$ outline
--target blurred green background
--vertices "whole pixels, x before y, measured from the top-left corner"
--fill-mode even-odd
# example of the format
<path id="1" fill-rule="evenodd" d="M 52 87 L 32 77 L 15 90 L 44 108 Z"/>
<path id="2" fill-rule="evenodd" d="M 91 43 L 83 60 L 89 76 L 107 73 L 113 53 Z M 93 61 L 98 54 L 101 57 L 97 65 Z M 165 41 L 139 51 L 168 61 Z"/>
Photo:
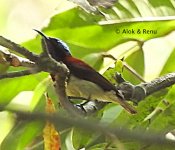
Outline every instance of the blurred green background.
<path id="1" fill-rule="evenodd" d="M 12 40 L 20 43 L 25 41 L 31 38 L 37 34 L 31 29 L 40 29 L 49 22 L 49 18 L 55 13 L 63 10 L 69 8 L 69 4 L 71 6 L 72 3 L 67 4 L 69 3 L 67 1 L 59 0 L 48 0 L 50 1 L 44 0 L 1 0 L 0 5 L 0 34 L 5 36 Z"/>
<path id="2" fill-rule="evenodd" d="M 104 73 L 108 67 L 114 65 L 114 61 L 108 58 L 103 58 L 104 53 L 110 54 L 120 59 L 125 56 L 125 61 L 143 77 L 146 81 L 150 81 L 157 77 L 170 72 L 174 72 L 175 68 L 174 62 L 175 52 L 175 0 L 161 0 L 157 1 L 153 0 L 120 0 L 110 9 L 99 8 L 105 15 L 105 17 L 101 15 L 88 13 L 74 4 L 65 0 L 1 0 L 0 5 L 0 34 L 9 39 L 26 47 L 34 52 L 38 53 L 41 51 L 40 38 L 32 29 L 38 29 L 43 31 L 46 35 L 60 38 L 66 42 L 70 47 L 73 55 L 84 60 L 101 73 Z M 112 104 L 109 105 L 97 113 L 95 117 L 101 120 L 115 126 L 115 123 L 120 123 L 133 131 L 136 128 L 143 128 L 147 130 L 152 129 L 162 131 L 169 131 L 175 128 L 174 105 L 175 86 L 170 88 L 159 92 L 147 98 L 137 106 L 138 114 L 134 116 L 128 115 L 120 106 Z M 44 111 L 45 100 L 43 94 L 46 90 L 57 104 L 57 99 L 47 73 L 40 73 L 40 74 L 12 79 L 5 79 L 0 81 L 0 104 L 14 109 L 26 111 Z M 42 123 L 36 122 L 18 121 L 13 113 L 4 111 L 0 113 L 0 144 L 2 141 L 2 150 L 22 150 L 28 146 L 29 147 L 42 142 Z M 78 129 L 72 128 L 61 133 L 62 142 L 63 146 L 63 150 L 69 147 L 79 148 L 88 146 L 88 142 L 93 143 L 92 147 L 99 147 L 103 149 L 110 139 L 101 139 L 95 142 L 97 134 L 93 133 L 85 133 Z M 157 35 L 149 34 L 117 34 L 116 29 L 122 30 L 125 29 L 157 29 Z M 128 148 L 138 149 L 145 145 L 143 145 L 136 141 L 124 141 L 120 142 Z M 122 73 L 129 82 L 136 84 L 141 82 L 126 70 Z M 17 69 L 13 67 L 7 67 L 7 71 L 16 70 L 21 70 L 21 68 Z M 165 98 L 169 103 L 168 107 L 163 104 Z M 118 68 L 116 66 L 111 71 L 113 74 Z M 161 108 L 161 113 L 154 113 Z M 111 73 L 107 79 L 112 80 Z M 2 67 L 0 66 L 0 73 L 2 73 Z M 152 119 L 149 123 L 147 118 Z M 41 150 L 41 143 L 38 149 Z M 35 138 L 39 136 L 39 140 Z M 145 18 L 149 21 L 144 21 Z M 97 150 L 96 148 L 89 149 Z M 153 145 L 152 149 L 155 150 Z"/>

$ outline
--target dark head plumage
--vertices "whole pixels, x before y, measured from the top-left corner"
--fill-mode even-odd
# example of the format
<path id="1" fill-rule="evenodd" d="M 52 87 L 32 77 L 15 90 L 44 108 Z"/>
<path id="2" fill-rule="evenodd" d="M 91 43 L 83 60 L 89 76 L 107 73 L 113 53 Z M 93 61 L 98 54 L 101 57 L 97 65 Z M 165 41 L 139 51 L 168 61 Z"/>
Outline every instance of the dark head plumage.
<path id="1" fill-rule="evenodd" d="M 66 56 L 70 56 L 71 54 L 70 50 L 67 44 L 65 43 L 61 40 L 57 38 L 48 37 L 43 33 L 42 32 L 35 29 L 34 30 L 42 36 L 42 46 L 44 49 L 48 49 L 47 50 L 54 59 L 58 61 L 62 61 L 62 58 L 63 60 Z"/>

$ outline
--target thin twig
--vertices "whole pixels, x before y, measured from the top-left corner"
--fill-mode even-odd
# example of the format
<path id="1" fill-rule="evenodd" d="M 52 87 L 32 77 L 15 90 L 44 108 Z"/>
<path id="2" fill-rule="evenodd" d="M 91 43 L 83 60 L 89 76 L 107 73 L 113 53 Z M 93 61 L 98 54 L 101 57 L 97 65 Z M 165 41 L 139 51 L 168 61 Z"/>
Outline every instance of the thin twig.
<path id="1" fill-rule="evenodd" d="M 123 62 L 123 65 L 125 69 L 126 69 L 139 79 L 141 81 L 145 83 L 146 83 L 146 82 L 140 74 L 137 73 L 139 72 L 137 72 L 130 66 L 125 62 Z"/>
<path id="2" fill-rule="evenodd" d="M 2 63 L 6 63 L 11 65 L 12 66 L 17 67 L 21 66 L 26 67 L 33 68 L 35 67 L 35 63 L 31 61 L 28 59 L 21 57 L 9 52 L 10 51 L 4 50 L 0 50 L 0 52 L 2 56 L 4 59 Z"/>
<path id="3" fill-rule="evenodd" d="M 3 74 L 0 74 L 0 79 L 12 78 L 24 76 L 37 73 L 39 72 L 35 70 L 30 70 L 32 69 L 28 70 L 25 70 L 12 72 Z"/>
<path id="4" fill-rule="evenodd" d="M 145 83 L 146 82 L 141 75 L 137 73 L 134 69 L 125 62 L 123 62 L 123 67 L 126 69 L 139 79 L 140 81 Z M 117 61 L 117 59 L 113 56 L 110 54 L 103 54 L 103 57 L 105 57 L 113 59 L 115 61 Z"/>
<path id="5" fill-rule="evenodd" d="M 35 54 L 34 54 L 25 48 L 7 39 L 2 36 L 0 36 L 0 45 L 9 49 L 13 51 L 15 51 L 20 54 L 24 56 L 30 60 L 34 62 L 38 59 L 38 56 Z"/>

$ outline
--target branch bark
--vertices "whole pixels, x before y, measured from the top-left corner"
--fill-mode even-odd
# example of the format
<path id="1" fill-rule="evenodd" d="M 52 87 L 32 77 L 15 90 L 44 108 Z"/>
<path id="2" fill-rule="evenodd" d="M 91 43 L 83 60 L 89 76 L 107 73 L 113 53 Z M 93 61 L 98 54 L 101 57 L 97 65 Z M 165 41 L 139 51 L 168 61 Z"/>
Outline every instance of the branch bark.
<path id="1" fill-rule="evenodd" d="M 148 83 L 144 83 L 140 85 L 141 87 L 145 88 L 146 94 L 146 96 L 151 95 L 151 94 L 160 90 L 168 87 L 173 85 L 174 83 L 175 85 L 175 72 L 171 73 L 170 73 L 163 76 L 155 79 L 152 81 Z"/>
<path id="2" fill-rule="evenodd" d="M 32 74 L 37 73 L 39 72 L 32 70 L 28 69 L 30 70 L 25 70 L 12 72 L 3 74 L 0 74 L 0 79 L 4 79 L 9 78 L 19 77 Z"/>
<path id="3" fill-rule="evenodd" d="M 124 99 L 135 102 L 136 103 L 140 102 L 142 100 L 148 96 L 154 93 L 171 86 L 174 84 L 175 84 L 175 72 L 173 72 L 157 78 L 151 81 L 152 82 L 142 83 L 140 84 L 135 86 L 128 82 L 124 82 L 119 85 L 118 88 L 122 93 L 124 97 Z"/>
<path id="4" fill-rule="evenodd" d="M 34 62 L 38 59 L 38 56 L 35 54 L 31 52 L 25 48 L 7 39 L 1 36 L 0 37 L 0 45 L 7 48 L 17 52 L 17 53 L 21 54 L 30 60 Z"/>
<path id="5" fill-rule="evenodd" d="M 55 77 L 56 81 L 55 79 L 56 83 L 55 86 L 55 90 L 59 99 L 60 103 L 64 109 L 68 111 L 71 114 L 77 117 L 82 117 L 80 116 L 84 115 L 84 111 L 82 111 L 73 105 L 68 98 L 66 94 L 66 87 L 65 85 L 68 73 L 69 72 L 64 72 L 61 74 L 57 74 Z"/>
<path id="6" fill-rule="evenodd" d="M 30 68 L 34 68 L 35 67 L 35 63 L 31 61 L 30 60 L 16 55 L 9 52 L 10 51 L 4 50 L 0 50 L 1 57 L 3 57 L 3 62 L 0 61 L 0 63 L 9 64 L 10 64 L 10 66 L 18 67 L 21 66 Z"/>

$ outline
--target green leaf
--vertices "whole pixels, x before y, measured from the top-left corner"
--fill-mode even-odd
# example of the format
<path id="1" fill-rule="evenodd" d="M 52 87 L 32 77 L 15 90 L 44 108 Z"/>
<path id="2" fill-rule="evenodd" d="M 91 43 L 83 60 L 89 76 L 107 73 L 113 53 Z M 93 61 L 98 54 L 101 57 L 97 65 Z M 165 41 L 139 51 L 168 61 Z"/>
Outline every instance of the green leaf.
<path id="1" fill-rule="evenodd" d="M 101 144 L 97 144 L 90 148 L 90 150 L 98 150 L 105 149 L 108 143 L 99 143 Z"/>
<path id="2" fill-rule="evenodd" d="M 103 61 L 103 57 L 101 53 L 91 53 L 93 54 L 89 54 L 82 58 L 86 63 L 91 65 L 95 70 L 100 70 L 101 66 L 102 68 Z"/>
<path id="3" fill-rule="evenodd" d="M 116 84 L 116 80 L 115 79 L 116 73 L 121 73 L 123 69 L 123 65 L 121 60 L 117 60 L 115 63 L 115 66 L 114 67 L 110 67 L 105 71 L 103 75 L 105 76 L 103 77 L 106 77 L 111 83 Z"/>
<path id="4" fill-rule="evenodd" d="M 9 133 L 2 143 L 1 145 L 1 149 L 4 150 L 22 150 L 26 148 L 29 143 L 33 140 L 40 134 L 42 134 L 42 130 L 44 126 L 43 123 L 44 122 L 36 121 L 30 121 L 32 122 L 24 121 L 18 121 L 15 126 Z"/>
<path id="5" fill-rule="evenodd" d="M 103 112 L 103 115 L 100 121 L 104 123 L 110 124 L 111 123 L 116 119 L 117 119 L 120 114 L 123 110 L 123 109 L 120 105 L 110 104 L 106 106 Z"/>
<path id="6" fill-rule="evenodd" d="M 30 109 L 29 105 L 33 96 L 33 91 L 22 91 L 18 93 L 11 101 L 6 107 L 7 109 L 11 109 L 23 111 L 30 111 Z"/>
<path id="7" fill-rule="evenodd" d="M 118 2 L 120 3 L 116 3 L 116 16 L 120 16 L 121 19 L 126 18 L 141 17 L 158 16 L 171 16 L 175 15 L 175 2 L 171 0 L 165 0 L 167 1 L 162 0 L 156 1 L 152 0 L 148 1 L 142 1 L 132 0 L 128 0 L 126 1 L 122 0 Z"/>
<path id="8" fill-rule="evenodd" d="M 60 38 L 68 44 L 74 56 L 79 57 L 79 58 L 91 53 L 95 53 L 107 51 L 112 48 L 121 43 L 134 39 L 143 40 L 147 40 L 163 36 L 169 33 L 175 29 L 174 25 L 175 21 L 173 20 L 166 21 L 132 22 L 127 22 L 110 24 L 106 24 L 100 25 L 93 15 L 85 12 L 77 8 L 74 8 L 56 15 L 52 17 L 48 27 L 44 28 L 44 33 L 49 36 Z M 35 39 L 27 42 L 24 45 L 35 51 L 42 48 L 36 45 L 41 43 Z M 152 30 L 157 33 L 144 33 L 143 30 Z M 132 34 L 128 33 L 124 33 L 125 30 L 132 30 L 135 32 Z M 140 33 L 136 33 L 139 29 Z M 119 31 L 119 33 L 116 32 Z"/>
<path id="9" fill-rule="evenodd" d="M 164 132 L 170 131 L 174 129 L 175 123 L 175 114 L 173 113 L 175 110 L 174 111 L 175 103 L 173 103 L 169 109 L 166 109 L 166 111 L 164 111 L 155 118 L 151 123 L 149 127 L 151 131 L 153 129 L 157 131 Z"/>
<path id="10" fill-rule="evenodd" d="M 86 146 L 88 143 L 92 138 L 92 134 L 90 132 L 82 130 L 83 129 L 74 128 L 73 130 L 72 141 L 75 149 L 80 149 Z"/>
<path id="11" fill-rule="evenodd" d="M 1 133 L 0 138 L 0 143 L 1 143 L 9 132 L 13 127 L 15 124 L 15 115 L 13 113 L 5 111 L 1 111 L 0 114 L 0 120 L 2 120 L 4 121 L 1 121 L 0 128 Z"/>
<path id="12" fill-rule="evenodd" d="M 159 131 L 169 129 L 167 128 L 172 127 L 171 123 L 168 122 L 173 122 L 174 120 L 174 118 L 170 118 L 168 115 L 166 118 L 165 114 L 168 112 L 174 111 L 173 110 L 173 108 L 175 104 L 174 100 L 175 94 L 175 86 L 173 86 L 168 92 L 164 99 L 162 99 L 153 112 L 145 118 L 146 122 L 148 119 L 151 120 L 150 127 L 155 129 Z M 162 125 L 158 125 L 158 121 L 157 120 L 161 121 L 159 120 L 161 119 L 165 121 Z M 157 127 L 158 126 L 160 127 Z"/>
<path id="13" fill-rule="evenodd" d="M 175 56 L 175 49 L 174 49 L 167 60 L 164 66 L 163 67 L 162 71 L 161 71 L 160 75 L 163 75 L 167 73 L 174 72 L 175 70 L 174 60 Z"/>
<path id="14" fill-rule="evenodd" d="M 144 54 L 142 50 L 141 49 L 134 52 L 125 59 L 125 60 L 129 66 L 133 68 L 139 75 L 143 77 L 144 73 Z M 126 81 L 132 82 L 130 83 L 135 84 L 136 84 L 140 83 L 140 79 L 138 79 L 138 77 L 125 68 L 124 67 L 123 76 Z"/>
<path id="15" fill-rule="evenodd" d="M 73 145 L 73 129 L 72 129 L 67 136 L 66 140 L 65 141 L 66 148 L 71 150 L 75 150 L 74 146 Z"/>
<path id="16" fill-rule="evenodd" d="M 51 79 L 47 77 L 48 78 L 46 78 L 38 84 L 34 90 L 34 94 L 31 101 L 30 105 L 30 109 L 31 111 L 35 109 L 36 105 L 37 105 L 41 98 L 44 94 L 48 87 L 51 83 Z"/>
<path id="17" fill-rule="evenodd" d="M 162 90 L 162 91 L 156 93 L 146 98 L 140 102 L 136 108 L 137 108 L 137 114 L 133 115 L 129 115 L 127 112 L 123 111 L 119 116 L 114 122 L 114 123 L 121 124 L 121 126 L 125 126 L 132 129 L 139 127 L 140 128 L 145 128 L 149 126 L 149 122 L 143 122 L 146 117 L 154 110 L 162 99 L 166 96 L 167 92 L 166 90 Z"/>
<path id="18" fill-rule="evenodd" d="M 15 96 L 16 96 L 19 92 L 24 91 L 30 90 L 28 91 L 34 90 L 34 89 L 38 83 L 46 77 L 46 75 L 45 73 L 41 73 L 39 74 L 26 76 L 17 78 L 7 79 L 0 80 L 0 94 L 1 92 L 0 101 L 1 105 L 3 104 L 5 105 L 9 103 L 13 98 Z"/>
<path id="19" fill-rule="evenodd" d="M 166 109 L 170 109 L 171 106 L 174 105 L 175 101 L 174 103 L 175 91 L 175 85 L 171 87 L 168 92 L 164 99 L 163 98 L 160 102 L 151 114 L 150 114 L 143 120 L 146 121 L 155 119 L 155 117 L 158 117 L 162 112 L 168 110 Z"/>
<path id="20" fill-rule="evenodd" d="M 141 22 L 123 23 L 113 24 L 100 26 L 102 25 L 96 25 L 92 24 L 87 26 L 78 26 L 73 28 L 71 27 L 67 28 L 63 28 L 55 30 L 53 31 L 48 25 L 48 28 L 44 30 L 46 34 L 54 37 L 58 37 L 60 38 L 69 44 L 74 45 L 75 49 L 71 48 L 72 52 L 78 55 L 78 51 L 84 54 L 87 54 L 93 52 L 101 52 L 106 51 L 110 49 L 120 43 L 131 40 L 132 39 L 144 40 L 148 40 L 153 38 L 160 37 L 166 34 L 175 29 L 174 24 L 175 21 L 155 21 L 153 22 Z M 143 33 L 144 29 L 147 30 L 153 30 L 157 32 L 158 33 L 153 34 Z M 89 51 L 83 51 L 82 52 L 81 47 L 84 48 L 89 49 Z M 128 31 L 130 30 L 135 32 L 132 34 L 128 32 L 125 33 L 124 31 Z M 119 33 L 115 32 L 119 29 Z M 137 33 L 137 31 L 139 31 L 142 33 Z M 60 19 L 58 15 L 58 20 Z"/>

